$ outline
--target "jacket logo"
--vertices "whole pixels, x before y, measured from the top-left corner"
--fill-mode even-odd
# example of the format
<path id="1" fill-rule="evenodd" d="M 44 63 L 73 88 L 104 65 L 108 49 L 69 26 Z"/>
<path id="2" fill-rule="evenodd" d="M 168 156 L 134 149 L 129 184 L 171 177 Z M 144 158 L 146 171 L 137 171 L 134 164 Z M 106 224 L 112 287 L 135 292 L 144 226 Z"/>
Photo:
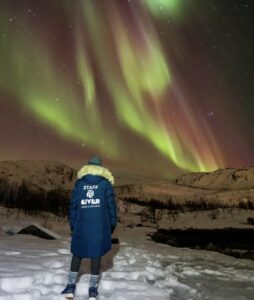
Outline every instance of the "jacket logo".
<path id="1" fill-rule="evenodd" d="M 100 199 L 82 199 L 81 201 L 81 205 L 100 205 Z"/>
<path id="2" fill-rule="evenodd" d="M 84 185 L 83 188 L 85 190 L 98 189 L 98 185 Z"/>
<path id="3" fill-rule="evenodd" d="M 81 208 L 99 208 L 100 206 L 100 199 L 97 198 L 97 199 L 94 198 L 95 194 L 95 189 L 99 188 L 98 187 L 97 185 L 91 185 L 89 186 L 85 186 L 83 187 L 86 192 L 86 199 L 82 199 L 81 202 Z"/>
<path id="4" fill-rule="evenodd" d="M 89 198 L 93 198 L 94 194 L 94 190 L 88 190 L 86 194 L 87 197 Z"/>

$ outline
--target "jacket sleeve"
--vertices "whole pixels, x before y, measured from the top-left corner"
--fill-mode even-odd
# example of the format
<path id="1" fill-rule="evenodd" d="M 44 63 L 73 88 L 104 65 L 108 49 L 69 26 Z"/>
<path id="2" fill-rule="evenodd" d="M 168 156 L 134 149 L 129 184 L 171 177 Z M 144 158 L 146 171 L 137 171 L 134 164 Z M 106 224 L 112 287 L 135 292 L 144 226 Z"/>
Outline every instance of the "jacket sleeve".
<path id="1" fill-rule="evenodd" d="M 117 223 L 117 211 L 116 207 L 115 194 L 112 186 L 110 182 L 107 183 L 106 191 L 106 195 L 108 210 L 109 211 L 110 223 L 111 227 L 115 227 Z"/>
<path id="2" fill-rule="evenodd" d="M 79 186 L 79 181 L 76 181 L 75 185 L 72 191 L 71 196 L 69 212 L 69 221 L 71 229 L 72 231 L 74 228 L 74 226 L 76 222 L 78 209 L 78 204 Z"/>

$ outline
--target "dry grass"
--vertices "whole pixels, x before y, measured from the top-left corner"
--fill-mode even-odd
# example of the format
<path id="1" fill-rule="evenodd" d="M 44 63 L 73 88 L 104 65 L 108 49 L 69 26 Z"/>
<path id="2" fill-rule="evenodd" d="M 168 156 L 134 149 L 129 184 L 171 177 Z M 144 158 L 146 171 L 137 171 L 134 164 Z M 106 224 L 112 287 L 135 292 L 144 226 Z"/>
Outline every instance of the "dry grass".
<path id="1" fill-rule="evenodd" d="M 231 208 L 254 209 L 254 189 L 236 191 L 236 190 L 219 191 L 217 190 L 208 190 L 190 187 L 184 187 L 169 183 L 167 184 L 145 184 L 133 186 L 127 186 L 121 187 L 116 189 L 118 199 L 131 203 L 147 206 L 151 206 L 155 208 L 164 208 L 172 210 L 183 210 L 183 209 L 191 211 L 202 210 L 208 210 L 222 208 Z"/>
<path id="2" fill-rule="evenodd" d="M 0 217 L 2 221 L 7 220 L 4 222 L 9 223 L 16 223 L 18 224 L 20 222 L 24 223 L 24 219 L 26 223 L 31 223 L 35 222 L 40 224 L 42 226 L 50 230 L 54 230 L 58 227 L 65 226 L 68 222 L 67 217 L 61 217 L 53 214 L 49 212 L 41 211 L 43 212 L 35 211 L 24 211 L 19 209 L 13 208 L 9 208 L 1 207 L 0 205 Z"/>

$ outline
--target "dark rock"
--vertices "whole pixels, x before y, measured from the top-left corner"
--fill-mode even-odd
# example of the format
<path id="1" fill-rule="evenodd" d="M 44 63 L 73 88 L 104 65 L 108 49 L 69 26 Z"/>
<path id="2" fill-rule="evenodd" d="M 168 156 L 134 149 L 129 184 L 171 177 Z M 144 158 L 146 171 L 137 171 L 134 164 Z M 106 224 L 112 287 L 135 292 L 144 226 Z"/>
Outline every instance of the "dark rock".
<path id="1" fill-rule="evenodd" d="M 133 229 L 134 227 L 134 225 L 132 224 L 130 224 L 125 227 Z"/>
<path id="2" fill-rule="evenodd" d="M 177 245 L 176 241 L 169 239 L 166 241 L 166 245 L 167 244 L 173 247 L 177 247 Z"/>
<path id="3" fill-rule="evenodd" d="M 249 259 L 254 260 L 254 251 L 248 251 L 244 253 L 243 252 L 242 258 L 247 259 Z"/>
<path id="4" fill-rule="evenodd" d="M 209 242 L 206 248 L 207 250 L 212 251 L 217 251 L 218 249 L 214 244 L 210 242 L 210 244 Z"/>
<path id="5" fill-rule="evenodd" d="M 112 244 L 119 244 L 119 239 L 117 238 L 112 238 L 111 240 Z"/>
<path id="6" fill-rule="evenodd" d="M 254 218 L 249 217 L 248 219 L 247 217 L 247 223 L 250 225 L 254 225 Z"/>
<path id="7" fill-rule="evenodd" d="M 252 259 L 254 255 L 254 229 L 248 228 L 247 229 L 243 228 L 238 229 L 238 228 L 209 229 L 196 229 L 190 228 L 185 230 L 179 229 L 170 229 L 172 230 L 161 229 L 157 230 L 157 232 L 150 234 L 151 239 L 157 242 L 167 244 L 176 247 L 188 247 L 194 249 L 204 249 L 218 252 L 222 253 L 239 258 L 248 258 Z"/>
<path id="8" fill-rule="evenodd" d="M 59 236 L 51 231 L 50 231 L 43 227 L 38 225 L 32 224 L 18 231 L 16 234 L 26 234 L 36 236 L 40 238 L 51 240 L 58 239 L 61 237 Z"/>

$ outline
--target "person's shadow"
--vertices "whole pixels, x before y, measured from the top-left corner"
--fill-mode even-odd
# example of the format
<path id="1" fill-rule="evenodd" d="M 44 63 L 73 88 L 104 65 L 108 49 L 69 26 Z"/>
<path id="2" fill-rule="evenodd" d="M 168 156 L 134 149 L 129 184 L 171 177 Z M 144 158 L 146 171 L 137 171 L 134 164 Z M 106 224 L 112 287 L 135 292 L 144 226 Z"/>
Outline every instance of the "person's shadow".
<path id="1" fill-rule="evenodd" d="M 102 257 L 100 271 L 103 272 L 104 272 L 112 268 L 113 266 L 113 259 L 118 252 L 120 248 L 120 246 L 119 239 L 115 237 L 112 237 L 112 249 Z M 80 267 L 79 276 L 80 277 L 84 274 L 90 274 L 90 259 L 82 259 L 82 262 Z"/>

